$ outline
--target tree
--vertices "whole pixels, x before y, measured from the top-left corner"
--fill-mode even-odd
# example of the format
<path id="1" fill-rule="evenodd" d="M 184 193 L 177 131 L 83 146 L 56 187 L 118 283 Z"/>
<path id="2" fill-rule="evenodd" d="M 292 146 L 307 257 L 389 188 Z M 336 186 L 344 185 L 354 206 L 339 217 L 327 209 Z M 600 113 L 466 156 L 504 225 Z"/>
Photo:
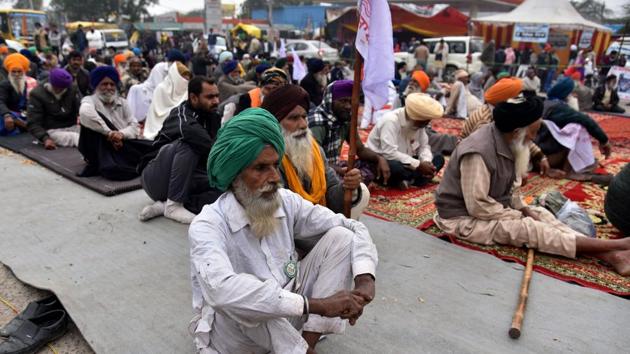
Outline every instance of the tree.
<path id="1" fill-rule="evenodd" d="M 139 20 L 141 15 L 148 15 L 147 9 L 149 5 L 157 4 L 159 0 L 52 0 L 50 4 L 54 9 L 64 12 L 70 21 L 97 21 L 100 19 L 107 19 L 111 17 L 117 18 L 121 15 L 128 16 L 131 22 Z"/>
<path id="2" fill-rule="evenodd" d="M 5 1 L 0 1 L 1 4 L 8 3 L 12 8 L 19 9 L 31 9 L 31 4 L 33 5 L 32 9 L 37 10 L 41 10 L 43 7 L 43 0 L 3 0 Z"/>
<path id="3" fill-rule="evenodd" d="M 605 6 L 605 1 L 589 0 L 583 0 L 579 1 L 575 0 L 572 0 L 571 3 L 574 7 L 581 15 L 587 19 L 595 22 L 602 23 L 608 18 L 613 15 L 613 11 Z"/>

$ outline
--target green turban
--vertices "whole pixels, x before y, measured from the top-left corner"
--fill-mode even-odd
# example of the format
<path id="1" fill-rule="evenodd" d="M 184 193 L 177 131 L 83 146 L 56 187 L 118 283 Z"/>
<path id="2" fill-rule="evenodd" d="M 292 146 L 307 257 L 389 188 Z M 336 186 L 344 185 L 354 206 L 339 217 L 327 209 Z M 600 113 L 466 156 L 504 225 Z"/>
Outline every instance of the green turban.
<path id="1" fill-rule="evenodd" d="M 207 169 L 210 186 L 223 191 L 227 190 L 239 173 L 253 162 L 267 145 L 272 146 L 278 154 L 281 161 L 285 150 L 284 140 L 278 120 L 265 109 L 257 108 L 250 108 L 229 120 L 217 133 L 217 138 L 209 154 Z"/>

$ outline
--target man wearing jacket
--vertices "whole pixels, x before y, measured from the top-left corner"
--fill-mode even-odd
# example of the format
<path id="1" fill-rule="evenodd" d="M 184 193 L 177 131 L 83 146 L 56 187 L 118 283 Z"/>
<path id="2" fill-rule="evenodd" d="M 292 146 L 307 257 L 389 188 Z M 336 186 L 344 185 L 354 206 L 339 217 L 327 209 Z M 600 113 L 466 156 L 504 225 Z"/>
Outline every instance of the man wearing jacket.
<path id="1" fill-rule="evenodd" d="M 160 215 L 188 225 L 204 205 L 214 202 L 222 192 L 210 188 L 206 170 L 207 158 L 220 126 L 220 117 L 217 112 L 219 100 L 219 90 L 213 80 L 205 77 L 198 76 L 190 80 L 188 87 L 188 99 L 172 110 L 154 141 L 154 148 L 160 152 L 145 167 L 140 166 L 143 189 L 155 203 L 144 208 L 140 214 L 140 219 L 144 221 Z"/>
<path id="2" fill-rule="evenodd" d="M 57 146 L 72 147 L 77 147 L 79 139 L 79 127 L 77 120 L 79 113 L 80 102 L 77 93 L 77 89 L 73 85 L 73 76 L 64 69 L 57 68 L 50 71 L 49 82 L 39 86 L 31 92 L 27 107 L 28 117 L 27 127 L 29 132 L 42 143 L 47 150 L 54 150 Z"/>
<path id="3" fill-rule="evenodd" d="M 606 82 L 599 86 L 595 91 L 593 98 L 593 109 L 596 111 L 608 112 L 617 113 L 625 113 L 625 109 L 622 108 L 618 105 L 619 101 L 618 90 L 616 86 L 617 78 L 615 75 L 610 75 L 606 78 Z"/>

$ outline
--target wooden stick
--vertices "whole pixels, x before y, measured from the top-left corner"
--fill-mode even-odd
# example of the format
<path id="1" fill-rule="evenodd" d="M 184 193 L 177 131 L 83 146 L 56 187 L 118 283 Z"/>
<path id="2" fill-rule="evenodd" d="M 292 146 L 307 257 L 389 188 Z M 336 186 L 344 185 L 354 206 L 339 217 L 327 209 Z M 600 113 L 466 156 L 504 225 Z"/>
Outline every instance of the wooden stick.
<path id="1" fill-rule="evenodd" d="M 350 171 L 354 166 L 355 155 L 356 155 L 358 115 L 358 111 L 360 103 L 360 99 L 363 59 L 359 52 L 355 50 L 354 77 L 352 95 L 352 100 L 351 117 L 349 135 L 349 150 L 347 171 Z M 347 218 L 351 218 L 352 196 L 353 190 L 344 190 L 344 203 L 343 208 L 344 214 Z"/>
<path id="2" fill-rule="evenodd" d="M 524 314 L 528 297 L 530 280 L 532 276 L 534 256 L 534 249 L 530 248 L 527 254 L 527 261 L 521 284 L 520 291 L 519 300 L 517 308 L 514 314 L 512 323 L 511 327 L 509 331 L 509 336 L 514 339 L 518 339 L 521 334 L 521 328 L 524 317 Z"/>

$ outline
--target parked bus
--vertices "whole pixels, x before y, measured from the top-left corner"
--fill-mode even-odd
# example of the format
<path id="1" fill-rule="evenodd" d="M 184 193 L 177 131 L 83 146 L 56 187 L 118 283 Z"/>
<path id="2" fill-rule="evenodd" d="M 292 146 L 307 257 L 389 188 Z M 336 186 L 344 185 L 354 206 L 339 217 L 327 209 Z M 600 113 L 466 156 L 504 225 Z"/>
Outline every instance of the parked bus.
<path id="1" fill-rule="evenodd" d="M 0 28 L 5 39 L 15 40 L 22 43 L 27 46 L 33 45 L 33 34 L 35 31 L 35 23 L 40 23 L 44 28 L 47 24 L 47 20 L 46 13 L 43 11 L 30 10 L 24 9 L 0 9 Z"/>

